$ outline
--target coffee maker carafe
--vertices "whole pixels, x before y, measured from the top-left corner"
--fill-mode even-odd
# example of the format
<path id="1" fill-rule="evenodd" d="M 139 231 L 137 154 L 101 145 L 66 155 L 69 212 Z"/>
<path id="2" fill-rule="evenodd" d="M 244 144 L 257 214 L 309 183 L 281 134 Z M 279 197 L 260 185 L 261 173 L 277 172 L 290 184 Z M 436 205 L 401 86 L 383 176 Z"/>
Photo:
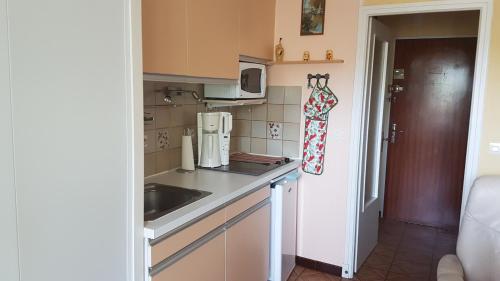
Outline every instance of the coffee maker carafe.
<path id="1" fill-rule="evenodd" d="M 206 113 L 197 113 L 198 141 L 198 164 L 200 167 L 213 168 L 229 164 L 230 134 L 232 127 L 232 115 L 227 112 L 210 112 Z"/>

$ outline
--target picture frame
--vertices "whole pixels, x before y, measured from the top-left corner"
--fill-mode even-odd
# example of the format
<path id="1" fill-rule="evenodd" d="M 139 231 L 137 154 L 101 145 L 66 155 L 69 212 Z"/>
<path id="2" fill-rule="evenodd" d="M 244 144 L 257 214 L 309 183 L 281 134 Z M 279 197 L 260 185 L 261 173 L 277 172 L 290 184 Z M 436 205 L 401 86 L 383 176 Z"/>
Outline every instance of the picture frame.
<path id="1" fill-rule="evenodd" d="M 301 21 L 301 27 L 300 36 L 315 35 L 324 35 L 325 8 L 325 4 L 326 0 L 302 0 Z"/>

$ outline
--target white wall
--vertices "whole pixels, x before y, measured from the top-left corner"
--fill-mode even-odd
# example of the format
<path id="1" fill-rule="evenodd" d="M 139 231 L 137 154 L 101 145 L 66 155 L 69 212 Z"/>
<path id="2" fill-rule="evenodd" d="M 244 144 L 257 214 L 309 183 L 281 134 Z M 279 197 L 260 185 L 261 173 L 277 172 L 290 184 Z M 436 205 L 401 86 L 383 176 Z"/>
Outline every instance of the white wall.
<path id="1" fill-rule="evenodd" d="M 18 257 L 15 198 L 14 179 L 13 144 L 12 134 L 10 85 L 8 44 L 7 27 L 7 19 L 6 0 L 0 0 L 0 250 L 0 280 L 16 281 L 19 280 L 18 269 Z"/>
<path id="2" fill-rule="evenodd" d="M 344 262 L 349 157 L 353 86 L 355 65 L 357 26 L 359 1 L 331 0 L 326 1 L 325 35 L 319 36 L 300 36 L 300 29 L 301 7 L 300 1 L 277 0 L 275 32 L 275 43 L 282 37 L 285 50 L 285 60 L 301 60 L 304 51 L 310 51 L 312 59 L 325 59 L 326 49 L 333 49 L 335 57 L 346 60 L 344 64 L 279 65 L 271 66 L 269 73 L 269 84 L 277 86 L 303 86 L 303 103 L 309 98 L 310 90 L 306 88 L 307 82 L 306 77 L 308 73 L 330 73 L 332 77 L 329 84 L 339 99 L 339 104 L 331 111 L 329 119 L 324 173 L 320 176 L 306 174 L 300 179 L 299 188 L 298 255 L 307 258 L 341 266 Z M 302 114 L 302 125 L 305 119 Z M 301 139 L 304 133 L 302 128 Z"/>
<path id="3" fill-rule="evenodd" d="M 130 69 L 126 62 L 130 59 L 130 17 L 127 0 L 45 0 L 8 0 L 12 79 L 14 140 L 20 257 L 21 281 L 91 280 L 126 281 L 130 262 L 128 258 L 131 235 L 130 200 L 130 187 L 127 162 L 130 164 L 131 120 L 130 96 L 131 90 Z M 2 88 L 2 107 L 6 104 Z M 4 108 L 0 111 L 4 122 Z M 2 137 L 5 125 L 1 123 Z"/>

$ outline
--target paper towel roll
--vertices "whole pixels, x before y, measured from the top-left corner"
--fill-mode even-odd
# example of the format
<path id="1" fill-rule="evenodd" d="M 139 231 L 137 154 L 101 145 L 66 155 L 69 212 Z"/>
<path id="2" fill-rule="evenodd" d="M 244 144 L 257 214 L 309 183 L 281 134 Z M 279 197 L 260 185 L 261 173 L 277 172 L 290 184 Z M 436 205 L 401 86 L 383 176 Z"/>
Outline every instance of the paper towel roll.
<path id="1" fill-rule="evenodd" d="M 192 136 L 187 135 L 189 136 L 182 136 L 182 165 L 181 167 L 182 169 L 191 171 L 195 170 L 193 152 L 192 140 Z"/>

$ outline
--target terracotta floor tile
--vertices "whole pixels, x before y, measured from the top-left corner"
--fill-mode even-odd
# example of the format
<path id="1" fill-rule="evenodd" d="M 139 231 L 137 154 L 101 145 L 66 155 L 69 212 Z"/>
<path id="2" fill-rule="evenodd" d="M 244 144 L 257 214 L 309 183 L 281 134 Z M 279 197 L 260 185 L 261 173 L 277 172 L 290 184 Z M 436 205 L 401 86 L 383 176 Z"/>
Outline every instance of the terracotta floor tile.
<path id="1" fill-rule="evenodd" d="M 436 272 L 438 263 L 441 257 L 455 252 L 457 236 L 454 232 L 447 231 L 429 227 L 394 221 L 384 220 L 380 223 L 379 232 L 379 243 L 365 262 L 353 279 L 345 279 L 298 266 L 294 270 L 294 274 L 290 277 L 289 281 L 339 281 L 343 280 L 360 281 L 436 281 Z"/>
<path id="2" fill-rule="evenodd" d="M 428 277 L 426 276 L 420 276 L 410 275 L 392 272 L 390 272 L 386 280 L 389 281 L 424 281 L 428 280 Z"/>
<path id="3" fill-rule="evenodd" d="M 293 270 L 297 275 L 298 277 L 305 269 L 305 268 L 301 266 L 297 265 Z"/>
<path id="4" fill-rule="evenodd" d="M 288 281 L 294 281 L 298 279 L 299 275 L 294 271 L 292 271 L 292 272 L 287 280 Z"/>
<path id="5" fill-rule="evenodd" d="M 357 278 L 361 281 L 384 281 L 386 277 L 388 271 L 374 268 L 371 268 L 367 266 L 363 266 L 363 267 L 356 275 Z"/>

